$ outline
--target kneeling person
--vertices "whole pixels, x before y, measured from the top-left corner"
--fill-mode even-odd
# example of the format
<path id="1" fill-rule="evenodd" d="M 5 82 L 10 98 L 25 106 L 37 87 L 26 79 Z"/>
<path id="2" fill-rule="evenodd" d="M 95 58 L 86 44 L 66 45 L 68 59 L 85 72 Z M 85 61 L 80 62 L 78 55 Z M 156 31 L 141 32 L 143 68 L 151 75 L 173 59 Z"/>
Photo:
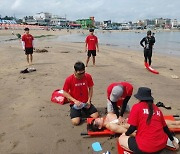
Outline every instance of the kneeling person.
<path id="1" fill-rule="evenodd" d="M 97 118 L 99 115 L 96 108 L 95 107 L 91 102 L 92 97 L 93 93 L 93 86 L 94 84 L 91 75 L 87 73 L 85 73 L 85 64 L 79 61 L 75 63 L 74 68 L 74 74 L 73 74 L 66 78 L 63 89 L 64 91 L 63 93 L 66 98 L 70 100 L 70 114 L 71 120 L 73 125 L 78 125 L 80 122 L 82 115 L 82 111 L 83 111 L 89 116 L 93 118 Z"/>

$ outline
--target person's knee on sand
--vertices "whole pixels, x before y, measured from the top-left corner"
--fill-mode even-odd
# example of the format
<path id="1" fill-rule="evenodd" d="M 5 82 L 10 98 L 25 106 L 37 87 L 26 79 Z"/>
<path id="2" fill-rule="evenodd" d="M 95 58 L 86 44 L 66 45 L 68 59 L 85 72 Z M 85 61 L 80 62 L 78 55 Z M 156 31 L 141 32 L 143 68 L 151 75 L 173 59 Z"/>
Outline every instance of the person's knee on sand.
<path id="1" fill-rule="evenodd" d="M 72 124 L 76 126 L 80 124 L 81 118 L 80 117 L 76 117 L 76 118 L 71 119 Z"/>
<path id="2" fill-rule="evenodd" d="M 119 139 L 118 140 L 121 147 L 122 147 L 126 150 L 131 151 L 129 149 L 128 142 L 129 136 L 127 136 L 123 134 L 119 137 Z"/>
<path id="3" fill-rule="evenodd" d="M 97 112 L 94 113 L 89 116 L 93 118 L 98 118 L 99 117 L 99 113 Z"/>
<path id="4" fill-rule="evenodd" d="M 81 118 L 79 117 L 75 117 L 77 118 L 72 118 L 71 120 L 72 124 L 76 126 L 80 124 L 81 120 Z M 99 116 L 98 112 L 96 112 L 92 114 L 89 116 L 93 118 L 98 118 Z"/>

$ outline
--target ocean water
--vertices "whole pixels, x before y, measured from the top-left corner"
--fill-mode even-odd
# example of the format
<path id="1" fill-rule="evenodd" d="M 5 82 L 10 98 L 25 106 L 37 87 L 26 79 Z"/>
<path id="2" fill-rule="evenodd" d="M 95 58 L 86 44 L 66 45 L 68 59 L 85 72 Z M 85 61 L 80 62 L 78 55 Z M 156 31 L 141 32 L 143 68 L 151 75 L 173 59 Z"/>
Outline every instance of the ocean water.
<path id="1" fill-rule="evenodd" d="M 95 35 L 98 37 L 100 46 L 101 44 L 110 46 L 118 48 L 135 50 L 136 51 L 143 51 L 143 49 L 140 45 L 140 42 L 142 38 L 146 36 L 146 32 L 138 32 L 140 33 L 134 32 L 112 32 L 108 31 L 102 32 L 103 31 L 99 32 L 96 29 Z M 170 31 L 172 32 L 156 32 L 155 34 L 156 42 L 154 46 L 153 52 L 168 54 L 174 55 L 176 56 L 180 56 L 180 32 L 174 32 Z M 82 33 L 79 33 L 75 34 L 70 34 L 58 37 L 57 40 L 63 42 L 81 42 L 83 43 L 85 41 L 86 35 Z"/>

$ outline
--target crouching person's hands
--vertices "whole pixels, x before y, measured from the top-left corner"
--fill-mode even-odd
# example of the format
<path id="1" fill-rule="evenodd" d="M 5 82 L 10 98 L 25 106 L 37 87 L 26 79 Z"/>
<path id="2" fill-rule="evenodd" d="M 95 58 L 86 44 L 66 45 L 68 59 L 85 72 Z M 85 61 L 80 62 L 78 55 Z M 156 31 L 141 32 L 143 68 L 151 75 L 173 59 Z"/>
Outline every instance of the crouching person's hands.
<path id="1" fill-rule="evenodd" d="M 172 143 L 177 151 L 178 148 L 179 150 L 179 144 L 174 140 L 173 139 Z"/>

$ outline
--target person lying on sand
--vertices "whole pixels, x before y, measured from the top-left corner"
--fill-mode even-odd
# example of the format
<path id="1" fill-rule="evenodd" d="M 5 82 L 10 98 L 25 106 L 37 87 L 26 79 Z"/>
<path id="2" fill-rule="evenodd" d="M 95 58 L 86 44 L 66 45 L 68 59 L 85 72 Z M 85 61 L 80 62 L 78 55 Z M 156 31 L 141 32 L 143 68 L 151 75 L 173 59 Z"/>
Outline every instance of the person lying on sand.
<path id="1" fill-rule="evenodd" d="M 92 131 L 100 131 L 106 128 L 116 133 L 120 133 L 121 134 L 126 132 L 130 125 L 127 122 L 128 119 L 122 118 L 124 119 L 120 118 L 118 120 L 116 114 L 112 113 L 108 113 L 105 117 L 96 118 L 89 124 L 88 125 L 88 129 Z M 165 120 L 168 127 L 171 128 L 180 128 L 180 121 Z M 133 135 L 135 135 L 134 133 Z"/>

